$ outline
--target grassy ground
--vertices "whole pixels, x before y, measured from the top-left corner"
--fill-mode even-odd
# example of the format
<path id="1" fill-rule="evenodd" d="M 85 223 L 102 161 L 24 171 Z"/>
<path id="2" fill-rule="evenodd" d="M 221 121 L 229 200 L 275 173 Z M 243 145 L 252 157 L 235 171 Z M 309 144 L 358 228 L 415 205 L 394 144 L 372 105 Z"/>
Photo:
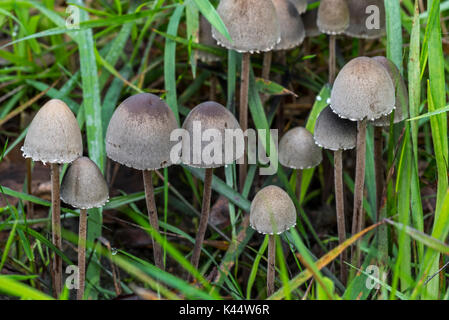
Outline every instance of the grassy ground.
<path id="1" fill-rule="evenodd" d="M 29 164 L 21 156 L 20 149 L 30 121 L 39 108 L 50 98 L 63 99 L 76 115 L 83 133 L 85 153 L 103 170 L 110 185 L 111 200 L 103 209 L 89 210 L 87 299 L 135 298 L 208 299 L 449 299 L 448 272 L 440 269 L 448 261 L 449 247 L 446 243 L 449 230 L 448 154 L 446 76 L 449 64 L 446 56 L 449 42 L 446 30 L 449 1 L 431 0 L 425 1 L 387 0 L 387 35 L 379 40 L 362 41 L 343 36 L 338 37 L 338 67 L 359 55 L 387 55 L 400 69 L 408 84 L 410 103 L 410 119 L 384 130 L 385 146 L 383 158 L 387 179 L 383 208 L 377 209 L 372 127 L 368 129 L 365 195 L 366 229 L 339 246 L 335 220 L 331 153 L 324 152 L 324 162 L 317 168 L 304 171 L 301 181 L 301 198 L 295 198 L 295 173 L 281 167 L 275 176 L 259 176 L 257 166 L 250 166 L 244 193 L 236 192 L 235 165 L 214 171 L 211 218 L 199 270 L 194 269 L 189 262 L 200 213 L 203 171 L 179 166 L 161 170 L 155 175 L 156 193 L 162 236 L 155 234 L 148 224 L 140 172 L 117 166 L 106 158 L 104 140 L 107 125 L 116 106 L 128 96 L 141 92 L 153 92 L 164 98 L 181 122 L 194 106 L 209 99 L 211 85 L 216 84 L 215 100 L 236 111 L 241 54 L 196 44 L 199 12 L 219 27 L 220 21 L 208 0 L 167 1 L 159 0 L 146 2 L 111 0 L 89 1 L 75 0 L 71 2 L 80 12 L 80 30 L 66 30 L 66 2 L 51 0 L 34 1 L 0 1 L 0 144 L 1 148 L 0 179 L 0 298 L 17 297 L 33 299 L 51 298 L 50 263 L 52 253 L 62 256 L 65 267 L 76 263 L 78 211 L 63 206 L 63 251 L 54 250 L 50 234 L 49 168 L 38 163 Z M 328 37 L 307 38 L 303 46 L 287 52 L 287 69 L 274 54 L 272 79 L 285 75 L 286 87 L 298 96 L 285 95 L 283 122 L 276 119 L 280 91 L 286 90 L 273 83 L 265 84 L 259 78 L 264 57 L 254 54 L 249 92 L 250 126 L 258 129 L 277 128 L 284 132 L 299 124 L 312 131 L 318 114 L 326 105 L 330 92 L 327 82 Z M 268 184 L 276 184 L 288 191 L 298 209 L 298 226 L 278 237 L 276 292 L 268 298 L 266 291 L 266 263 L 268 238 L 258 235 L 250 228 L 242 228 L 242 221 L 256 192 Z M 346 284 L 339 280 L 339 254 L 355 243 L 360 246 L 363 259 L 360 269 L 347 262 L 351 277 Z M 347 224 L 350 225 L 354 179 L 355 152 L 346 152 L 344 161 Z M 165 273 L 153 265 L 150 234 L 162 245 L 167 268 Z M 219 63 L 205 64 L 196 60 L 195 50 L 205 50 L 222 57 Z M 263 106 L 259 93 L 269 90 L 271 98 Z M 74 298 L 75 290 L 65 290 L 60 299 Z M 193 276 L 196 286 L 185 282 L 187 272 Z M 26 165 L 32 165 L 33 179 L 27 177 Z"/>

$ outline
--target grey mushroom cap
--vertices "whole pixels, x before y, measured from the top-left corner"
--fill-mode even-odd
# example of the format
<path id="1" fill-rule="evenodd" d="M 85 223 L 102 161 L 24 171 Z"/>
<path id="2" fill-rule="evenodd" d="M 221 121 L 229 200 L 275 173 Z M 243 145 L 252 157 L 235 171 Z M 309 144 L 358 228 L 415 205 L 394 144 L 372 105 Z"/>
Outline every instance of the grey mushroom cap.
<path id="1" fill-rule="evenodd" d="M 317 119 L 315 126 L 314 135 L 315 143 L 322 148 L 334 151 L 343 150 L 349 150 L 355 148 L 357 143 L 357 124 L 356 122 L 341 118 L 333 112 L 328 105 L 320 114 Z"/>
<path id="2" fill-rule="evenodd" d="M 348 6 L 345 0 L 321 0 L 317 16 L 317 26 L 321 32 L 330 35 L 337 35 L 342 33 L 348 28 L 350 20 Z"/>
<path id="3" fill-rule="evenodd" d="M 149 93 L 140 93 L 132 96 L 123 101 L 115 111 L 108 126 L 106 136 L 106 152 L 109 158 L 123 165 L 134 168 L 138 170 L 154 170 L 167 167 L 171 165 L 170 152 L 175 143 L 170 140 L 170 136 L 174 129 L 178 129 L 178 124 L 173 112 L 167 104 L 157 96 Z"/>
<path id="4" fill-rule="evenodd" d="M 296 209 L 291 199 L 285 191 L 278 187 L 270 185 L 264 188 L 257 193 L 251 204 L 250 213 L 250 223 L 251 227 L 260 233 L 265 234 L 280 234 L 295 226 L 296 224 Z"/>
<path id="5" fill-rule="evenodd" d="M 208 101 L 198 105 L 189 113 L 184 122 L 182 128 L 188 132 L 190 139 L 182 139 L 182 159 L 183 163 L 192 167 L 203 168 L 216 168 L 231 164 L 237 159 L 236 146 L 244 146 L 243 131 L 241 136 L 231 140 L 226 139 L 226 132 L 231 133 L 237 130 L 241 130 L 240 125 L 232 113 L 220 104 L 212 101 Z M 205 159 L 208 154 L 210 159 Z M 233 153 L 229 152 L 232 147 Z"/>
<path id="6" fill-rule="evenodd" d="M 69 108 L 63 101 L 56 99 L 52 99 L 45 104 L 37 113 L 33 119 L 28 129 L 22 149 L 24 158 L 30 158 L 34 161 L 40 161 L 44 163 L 70 163 L 82 155 L 83 149 L 81 132 L 75 117 Z"/>
<path id="7" fill-rule="evenodd" d="M 218 47 L 216 40 L 212 36 L 212 27 L 208 20 L 203 16 L 201 15 L 200 19 L 199 34 L 199 42 L 200 44 L 214 47 Z M 208 52 L 197 50 L 198 57 L 201 61 L 206 63 L 220 61 L 220 57 Z"/>
<path id="8" fill-rule="evenodd" d="M 274 50 L 287 50 L 298 46 L 304 41 L 305 35 L 305 31 L 301 16 L 300 15 L 294 5 L 288 0 L 273 0 L 273 4 L 274 4 L 279 21 L 281 32 L 281 40 L 274 48 Z"/>
<path id="9" fill-rule="evenodd" d="M 228 30 L 232 43 L 223 35 L 213 27 L 212 32 L 213 37 L 217 40 L 218 44 L 230 49 L 240 52 L 248 52 L 252 53 L 256 52 L 272 50 L 276 44 L 280 42 L 281 38 L 280 28 L 274 5 L 271 0 L 221 0 L 218 6 L 217 11 Z"/>
<path id="10" fill-rule="evenodd" d="M 302 18 L 304 25 L 306 36 L 307 37 L 316 37 L 320 35 L 321 33 L 319 29 L 318 30 L 317 22 L 318 8 L 314 8 L 316 9 L 309 10 L 305 13 L 302 16 Z"/>
<path id="11" fill-rule="evenodd" d="M 395 104 L 395 93 L 393 81 L 383 66 L 375 60 L 367 57 L 359 57 L 352 60 L 345 65 L 336 77 L 331 94 L 331 109 L 341 117 L 354 121 L 359 121 L 367 119 L 372 121 L 381 117 L 389 114 L 393 111 Z"/>
<path id="12" fill-rule="evenodd" d="M 308 1 L 306 0 L 289 0 L 295 7 L 299 14 L 302 14 L 307 11 Z"/>
<path id="13" fill-rule="evenodd" d="M 285 167 L 296 169 L 308 169 L 316 166 L 320 164 L 322 160 L 322 151 L 315 143 L 313 136 L 308 130 L 302 127 L 297 127 L 288 131 L 281 139 L 279 143 L 279 162 Z"/>
<path id="14" fill-rule="evenodd" d="M 384 0 L 347 0 L 350 16 L 350 23 L 348 29 L 346 29 L 345 34 L 355 38 L 374 39 L 384 36 L 386 23 L 386 16 Z M 377 22 L 374 20 L 378 11 L 379 18 Z M 367 23 L 371 24 L 374 23 L 373 28 L 368 28 Z M 368 10 L 371 8 L 376 11 Z M 379 23 L 376 27 L 375 22 Z"/>
<path id="15" fill-rule="evenodd" d="M 82 209 L 86 209 L 102 207 L 109 200 L 109 193 L 107 184 L 101 172 L 95 163 L 86 157 L 80 157 L 70 165 L 62 180 L 60 197 L 62 201 L 76 208 Z"/>
<path id="16" fill-rule="evenodd" d="M 403 78 L 399 70 L 395 64 L 390 60 L 385 57 L 381 56 L 371 58 L 378 62 L 386 69 L 390 76 L 395 86 L 396 96 L 396 101 L 394 115 L 394 123 L 398 123 L 408 118 L 409 116 L 409 103 L 408 92 L 407 87 Z M 372 125 L 377 126 L 389 126 L 391 116 L 384 116 L 372 122 Z"/>

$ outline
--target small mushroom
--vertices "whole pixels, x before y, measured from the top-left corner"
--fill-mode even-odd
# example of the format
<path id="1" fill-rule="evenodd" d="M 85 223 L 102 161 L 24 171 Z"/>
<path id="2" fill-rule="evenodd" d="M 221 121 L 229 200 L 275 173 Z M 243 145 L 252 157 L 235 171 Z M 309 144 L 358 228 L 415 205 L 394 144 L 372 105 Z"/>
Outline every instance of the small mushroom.
<path id="1" fill-rule="evenodd" d="M 343 167 L 342 160 L 343 151 L 355 148 L 357 143 L 357 126 L 355 122 L 338 117 L 328 105 L 319 115 L 316 122 L 314 132 L 314 137 L 316 144 L 325 149 L 334 151 L 334 172 L 335 192 L 338 234 L 340 244 L 344 242 L 346 238 L 345 224 L 344 205 Z M 341 279 L 345 284 L 347 277 L 347 268 L 344 263 L 347 259 L 347 254 L 345 250 L 341 255 L 340 266 Z"/>
<path id="2" fill-rule="evenodd" d="M 172 163 L 170 159 L 170 152 L 175 143 L 169 139 L 172 131 L 179 127 L 173 112 L 167 104 L 157 96 L 149 93 L 140 93 L 132 96 L 123 101 L 115 111 L 108 126 L 106 136 L 106 152 L 109 158 L 123 165 L 142 171 L 145 190 L 146 201 L 150 223 L 155 232 L 159 231 L 157 211 L 152 180 L 152 171 L 170 166 Z M 161 247 L 153 238 L 153 252 L 156 266 L 163 271 L 164 267 Z"/>
<path id="3" fill-rule="evenodd" d="M 81 156 L 83 150 L 81 132 L 75 117 L 71 110 L 63 101 L 56 99 L 52 99 L 45 104 L 38 112 L 33 119 L 28 129 L 22 149 L 24 158 L 30 158 L 34 161 L 40 161 L 44 163 L 50 163 L 51 170 L 52 226 L 52 242 L 58 250 L 62 250 L 60 211 L 60 189 L 59 180 L 60 164 L 65 163 L 69 163 Z M 62 259 L 58 254 L 54 254 L 52 272 L 54 294 L 56 298 L 62 291 Z"/>
<path id="4" fill-rule="evenodd" d="M 64 176 L 61 186 L 61 192 L 60 199 L 66 203 L 76 208 L 80 209 L 79 234 L 78 251 L 79 287 L 77 294 L 77 299 L 82 301 L 85 287 L 85 269 L 86 247 L 87 225 L 87 210 L 93 208 L 100 208 L 108 201 L 109 197 L 108 186 L 101 172 L 95 163 L 86 157 L 80 157 L 71 164 Z"/>
<path id="5" fill-rule="evenodd" d="M 386 16 L 384 0 L 347 0 L 350 16 L 350 23 L 348 28 L 346 29 L 345 34 L 355 38 L 370 39 L 374 39 L 382 37 L 385 34 Z"/>
<path id="6" fill-rule="evenodd" d="M 344 66 L 336 78 L 331 94 L 331 109 L 342 118 L 347 118 L 358 123 L 357 150 L 356 173 L 354 192 L 354 209 L 352 229 L 353 235 L 362 230 L 364 222 L 363 209 L 363 196 L 365 172 L 366 146 L 366 132 L 367 120 L 374 120 L 389 114 L 393 111 L 395 104 L 395 91 L 393 82 L 387 71 L 380 63 L 373 59 L 365 57 L 359 57 L 352 60 Z"/>
<path id="7" fill-rule="evenodd" d="M 236 151 L 231 156 L 224 151 L 229 151 L 224 142 L 226 130 L 240 130 L 240 125 L 231 112 L 220 104 L 215 102 L 209 101 L 200 104 L 190 111 L 183 124 L 182 128 L 188 132 L 193 141 L 183 139 L 182 160 L 188 166 L 205 169 L 204 187 L 200 222 L 191 259 L 192 266 L 198 268 L 202 246 L 207 228 L 209 217 L 212 186 L 213 169 L 231 164 L 236 160 Z M 213 142 L 218 144 L 221 149 L 221 156 L 215 157 L 215 149 L 212 161 L 205 161 L 203 154 L 206 146 L 211 143 L 207 141 L 203 141 L 203 136 L 205 132 L 209 132 L 214 133 Z M 201 131 L 195 134 L 195 130 L 200 126 Z M 242 146 L 244 142 L 242 137 L 242 141 L 236 141 Z M 235 149 L 232 143 L 233 150 Z M 194 141 L 195 138 L 199 140 Z"/>
<path id="8" fill-rule="evenodd" d="M 306 37 L 316 37 L 320 35 L 321 33 L 319 29 L 318 28 L 317 24 L 318 8 L 314 8 L 314 9 L 307 10 L 302 16 L 302 18 L 305 30 Z"/>
<path id="9" fill-rule="evenodd" d="M 286 192 L 279 187 L 270 185 L 264 188 L 257 193 L 251 204 L 250 215 L 250 224 L 253 229 L 260 233 L 269 235 L 268 256 L 267 279 L 267 295 L 270 296 L 274 293 L 275 288 L 274 284 L 275 274 L 275 261 L 276 239 L 275 235 L 281 234 L 296 225 L 296 210 L 292 201 Z"/>
<path id="10" fill-rule="evenodd" d="M 301 184 L 301 170 L 312 168 L 320 164 L 322 160 L 322 151 L 315 143 L 313 136 L 308 130 L 302 127 L 295 127 L 287 132 L 281 139 L 279 143 L 279 162 L 285 167 L 297 170 L 297 179 L 296 194 L 299 201 L 301 196 L 301 192 L 300 188 Z"/>
<path id="11" fill-rule="evenodd" d="M 349 11 L 346 0 L 321 0 L 317 16 L 317 26 L 322 33 L 329 35 L 329 82 L 332 86 L 335 77 L 336 69 L 336 35 L 343 33 L 349 27 Z"/>
<path id="12" fill-rule="evenodd" d="M 234 50 L 243 53 L 241 72 L 239 119 L 240 126 L 244 132 L 248 129 L 248 97 L 249 83 L 250 55 L 255 52 L 266 51 L 272 50 L 281 40 L 281 34 L 280 27 L 274 4 L 271 0 L 221 0 L 217 8 L 217 11 L 227 28 L 232 41 L 231 42 L 213 27 L 212 34 L 219 44 L 230 50 Z M 245 158 L 244 163 L 240 165 L 239 172 L 239 186 L 242 191 L 246 179 L 247 171 L 247 162 Z M 248 147 L 245 144 L 245 153 Z"/>

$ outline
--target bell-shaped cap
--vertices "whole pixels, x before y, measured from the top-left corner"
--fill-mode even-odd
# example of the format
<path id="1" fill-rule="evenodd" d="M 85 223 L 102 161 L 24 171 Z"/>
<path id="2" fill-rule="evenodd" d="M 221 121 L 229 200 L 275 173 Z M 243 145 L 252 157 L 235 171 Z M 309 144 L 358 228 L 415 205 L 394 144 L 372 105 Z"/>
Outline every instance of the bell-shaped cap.
<path id="1" fill-rule="evenodd" d="M 52 99 L 45 104 L 37 113 L 33 119 L 28 129 L 22 149 L 24 158 L 32 158 L 33 161 L 40 161 L 44 163 L 70 163 L 82 155 L 83 149 L 81 132 L 76 119 L 74 115 L 67 105 L 62 101 L 57 99 Z"/>
<path id="2" fill-rule="evenodd" d="M 212 101 L 208 101 L 198 105 L 189 113 L 184 122 L 182 128 L 187 132 L 190 139 L 183 138 L 182 155 L 182 162 L 192 167 L 203 168 L 216 168 L 231 164 L 239 157 L 236 151 L 239 146 L 241 150 L 244 146 L 244 142 L 243 133 L 238 122 L 232 113 L 220 104 Z M 237 135 L 232 136 L 233 132 Z"/>
<path id="3" fill-rule="evenodd" d="M 305 35 L 305 31 L 301 16 L 300 15 L 294 5 L 288 0 L 272 0 L 275 7 L 276 11 L 279 21 L 281 32 L 281 41 L 275 46 L 274 50 L 287 50 L 298 46 L 304 41 Z"/>
<path id="4" fill-rule="evenodd" d="M 82 209 L 86 209 L 102 207 L 108 200 L 109 198 L 108 186 L 101 172 L 95 163 L 86 157 L 80 157 L 71 164 L 67 170 L 62 181 L 60 197 L 62 201 L 76 208 Z"/>
<path id="5" fill-rule="evenodd" d="M 317 21 L 317 26 L 321 32 L 330 35 L 335 35 L 343 33 L 348 27 L 350 21 L 348 5 L 347 6 L 346 0 L 321 0 L 320 5 L 318 10 Z"/>
<path id="6" fill-rule="evenodd" d="M 149 93 L 140 93 L 132 96 L 123 101 L 115 111 L 110 121 L 106 135 L 106 151 L 109 158 L 123 165 L 134 168 L 138 170 L 154 170 L 170 166 L 172 163 L 170 157 L 171 148 L 176 144 L 170 140 L 170 136 L 173 130 L 178 128 L 177 122 L 173 112 L 167 104 L 157 96 Z"/>
<path id="7" fill-rule="evenodd" d="M 304 25 L 306 36 L 307 37 L 316 37 L 320 35 L 321 33 L 319 29 L 318 30 L 317 22 L 318 8 L 317 8 L 306 11 L 302 16 L 302 18 Z"/>
<path id="8" fill-rule="evenodd" d="M 349 119 L 353 121 L 360 121 L 365 119 L 374 120 L 391 113 L 395 105 L 395 91 L 393 81 L 383 66 L 375 60 L 367 57 L 359 57 L 352 60 L 345 65 L 336 77 L 331 94 L 331 107 L 333 111 L 343 118 Z"/>
<path id="9" fill-rule="evenodd" d="M 275 8 L 271 0 L 221 0 L 218 6 L 217 11 L 227 28 L 232 41 L 230 41 L 213 27 L 212 34 L 219 44 L 229 49 L 235 50 L 239 52 L 248 52 L 271 51 L 281 38 L 280 28 Z"/>
<path id="10" fill-rule="evenodd" d="M 199 44 L 215 47 L 217 47 L 217 42 L 212 36 L 212 27 L 208 20 L 201 14 L 200 20 L 199 33 Z M 206 52 L 201 50 L 197 50 L 198 57 L 201 61 L 206 63 L 220 61 L 220 57 L 213 54 L 209 52 Z"/>
<path id="11" fill-rule="evenodd" d="M 394 115 L 394 123 L 400 122 L 408 118 L 409 114 L 409 103 L 408 92 L 407 87 L 403 78 L 399 70 L 393 62 L 385 57 L 381 56 L 371 58 L 378 62 L 386 69 L 390 76 L 394 84 L 396 93 L 396 101 Z M 372 122 L 372 125 L 377 126 L 390 126 L 390 116 L 384 116 Z"/>
<path id="12" fill-rule="evenodd" d="M 317 145 L 325 149 L 334 151 L 343 150 L 349 150 L 355 148 L 357 143 L 357 124 L 356 122 L 341 118 L 333 112 L 328 105 L 319 115 L 316 122 L 314 132 L 314 138 Z"/>
<path id="13" fill-rule="evenodd" d="M 355 38 L 373 39 L 382 37 L 385 33 L 386 17 L 384 0 L 347 0 L 350 16 L 350 23 L 348 28 L 346 29 L 345 34 Z"/>
<path id="14" fill-rule="evenodd" d="M 296 224 L 296 209 L 291 199 L 287 193 L 279 187 L 271 185 L 264 188 L 257 193 L 251 204 L 250 213 L 250 223 L 251 227 L 260 233 L 265 234 L 280 234 L 295 226 Z"/>
<path id="15" fill-rule="evenodd" d="M 285 167 L 296 169 L 308 169 L 316 166 L 320 164 L 322 160 L 322 151 L 315 143 L 313 136 L 308 130 L 302 127 L 295 127 L 287 132 L 281 139 L 279 143 L 279 162 Z"/>

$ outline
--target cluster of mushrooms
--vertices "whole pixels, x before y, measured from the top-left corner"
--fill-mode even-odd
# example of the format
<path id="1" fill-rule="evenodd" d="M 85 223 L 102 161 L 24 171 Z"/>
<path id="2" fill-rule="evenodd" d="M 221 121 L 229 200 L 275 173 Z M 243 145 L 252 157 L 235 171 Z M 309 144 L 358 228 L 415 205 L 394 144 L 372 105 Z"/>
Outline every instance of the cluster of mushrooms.
<path id="1" fill-rule="evenodd" d="M 202 133 L 209 129 L 219 130 L 224 134 L 225 129 L 241 129 L 245 131 L 248 127 L 248 91 L 250 60 L 250 53 L 290 49 L 301 44 L 306 36 L 315 36 L 320 31 L 330 36 L 330 80 L 333 84 L 330 103 L 318 117 L 313 134 L 303 127 L 293 128 L 284 134 L 279 144 L 279 162 L 285 167 L 300 171 L 320 165 L 322 158 L 322 148 L 334 151 L 335 188 L 338 234 L 340 243 L 346 239 L 343 193 L 343 151 L 357 148 L 357 155 L 352 234 L 361 231 L 364 225 L 363 200 L 366 140 L 366 129 L 368 124 L 378 127 L 390 125 L 390 114 L 395 110 L 393 122 L 401 121 L 408 116 L 406 87 L 397 66 L 384 57 L 357 57 L 345 65 L 334 80 L 335 64 L 335 36 L 342 33 L 361 38 L 379 37 L 384 30 L 366 30 L 364 18 L 366 5 L 373 4 L 383 8 L 383 0 L 322 0 L 318 9 L 305 12 L 308 4 L 306 0 L 221 0 L 217 10 L 226 26 L 233 41 L 227 39 L 202 18 L 200 40 L 205 45 L 219 45 L 243 53 L 241 74 L 240 113 L 239 122 L 230 111 L 215 101 L 203 102 L 191 110 L 181 127 L 193 136 L 194 122 L 200 121 Z M 60 200 L 80 210 L 78 262 L 80 273 L 79 299 L 83 298 L 84 291 L 87 209 L 103 206 L 109 199 L 108 187 L 98 166 L 83 154 L 81 133 L 73 113 L 63 101 L 53 99 L 46 103 L 37 113 L 30 126 L 22 149 L 25 157 L 51 164 L 52 198 L 52 237 L 54 246 L 61 251 Z M 155 94 L 143 93 L 131 96 L 122 102 L 115 111 L 108 125 L 105 141 L 107 156 L 117 163 L 142 171 L 149 221 L 154 235 L 159 232 L 157 211 L 153 188 L 152 175 L 154 171 L 173 165 L 170 154 L 177 142 L 170 139 L 171 133 L 180 126 L 171 108 Z M 268 296 L 275 291 L 275 236 L 288 230 L 296 225 L 297 211 L 290 196 L 278 186 L 270 185 L 257 192 L 251 204 L 249 219 L 250 226 L 260 233 L 269 235 L 267 286 Z M 218 164 L 186 164 L 205 169 L 202 212 L 191 260 L 193 266 L 197 269 L 209 218 L 213 173 L 213 169 L 234 163 L 234 158 Z M 55 254 L 52 268 L 54 292 L 58 295 L 62 289 L 62 262 L 59 255 Z M 153 238 L 154 263 L 161 271 L 165 269 L 161 245 Z M 239 165 L 239 187 L 243 188 L 246 177 L 246 164 Z M 197 52 L 202 61 L 210 62 L 218 58 L 209 53 Z M 343 282 L 348 277 L 343 263 L 348 257 L 343 253 L 340 270 Z M 70 164 L 60 185 L 60 164 Z M 190 157 L 201 157 L 191 143 Z M 269 66 L 271 54 L 265 53 L 264 67 Z M 265 77 L 269 77 L 269 71 L 263 70 Z M 382 139 L 380 139 L 380 152 L 382 152 Z M 201 146 L 208 142 L 197 141 Z M 383 180 L 383 171 L 378 174 Z"/>

